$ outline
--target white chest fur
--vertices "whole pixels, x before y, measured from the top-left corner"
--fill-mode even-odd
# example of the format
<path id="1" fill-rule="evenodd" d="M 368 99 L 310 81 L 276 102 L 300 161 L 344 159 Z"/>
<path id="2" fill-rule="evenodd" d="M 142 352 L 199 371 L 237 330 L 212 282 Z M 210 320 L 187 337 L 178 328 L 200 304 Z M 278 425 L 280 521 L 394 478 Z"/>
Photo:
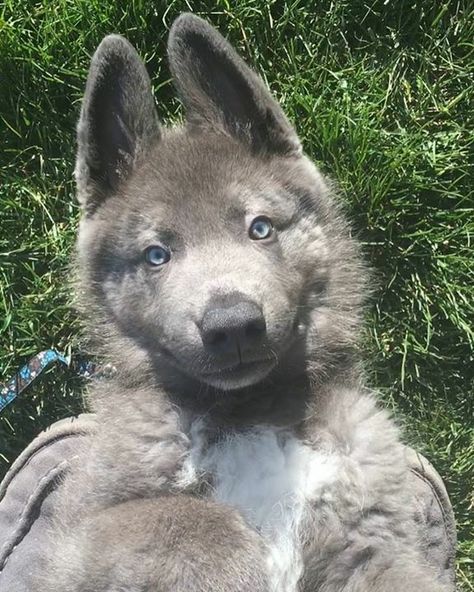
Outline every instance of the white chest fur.
<path id="1" fill-rule="evenodd" d="M 192 447 L 179 482 L 183 486 L 198 482 L 205 473 L 213 478 L 213 498 L 237 508 L 248 522 L 266 539 L 268 547 L 268 564 L 272 592 L 295 592 L 303 570 L 301 546 L 301 525 L 309 502 L 329 493 L 328 489 L 336 478 L 339 464 L 337 455 L 313 450 L 287 431 L 269 427 L 257 427 L 245 432 L 233 434 L 216 444 L 205 447 L 202 436 L 202 424 L 196 423 L 191 433 Z"/>

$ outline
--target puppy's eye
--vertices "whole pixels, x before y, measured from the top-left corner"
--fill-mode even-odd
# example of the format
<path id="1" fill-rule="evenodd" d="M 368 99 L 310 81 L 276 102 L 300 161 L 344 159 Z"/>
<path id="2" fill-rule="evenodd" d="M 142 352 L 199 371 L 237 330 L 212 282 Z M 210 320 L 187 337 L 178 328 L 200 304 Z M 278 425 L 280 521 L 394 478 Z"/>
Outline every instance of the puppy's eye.
<path id="1" fill-rule="evenodd" d="M 144 252 L 145 259 L 148 264 L 152 266 L 160 266 L 169 262 L 171 256 L 169 250 L 163 247 L 158 245 L 154 245 L 146 248 Z"/>
<path id="2" fill-rule="evenodd" d="M 261 240 L 269 238 L 273 233 L 274 229 L 271 221 L 268 217 L 264 216 L 259 216 L 252 221 L 249 228 L 249 235 L 251 239 L 256 240 Z"/>

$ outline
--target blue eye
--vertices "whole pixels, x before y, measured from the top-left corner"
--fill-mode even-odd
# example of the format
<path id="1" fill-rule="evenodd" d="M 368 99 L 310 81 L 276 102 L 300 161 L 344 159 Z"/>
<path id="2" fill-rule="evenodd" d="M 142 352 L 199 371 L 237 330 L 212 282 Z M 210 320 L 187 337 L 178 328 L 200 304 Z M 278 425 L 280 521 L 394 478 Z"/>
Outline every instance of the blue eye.
<path id="1" fill-rule="evenodd" d="M 249 228 L 249 235 L 251 239 L 256 240 L 261 240 L 269 238 L 273 233 L 273 226 L 271 220 L 265 216 L 259 216 L 253 220 Z"/>
<path id="2" fill-rule="evenodd" d="M 156 266 L 160 266 L 166 263 L 170 260 L 170 252 L 165 248 L 161 246 L 155 245 L 146 248 L 144 253 L 146 261 L 149 265 Z"/>

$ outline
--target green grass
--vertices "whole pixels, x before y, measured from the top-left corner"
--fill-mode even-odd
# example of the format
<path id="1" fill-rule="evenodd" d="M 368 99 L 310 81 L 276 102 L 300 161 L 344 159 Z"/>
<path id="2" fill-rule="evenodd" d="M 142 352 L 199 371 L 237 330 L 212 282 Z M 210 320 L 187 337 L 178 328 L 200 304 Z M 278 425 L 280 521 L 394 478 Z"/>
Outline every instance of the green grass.
<path id="1" fill-rule="evenodd" d="M 336 179 L 379 283 L 367 315 L 366 350 L 371 380 L 406 428 L 406 438 L 431 459 L 445 480 L 454 505 L 459 529 L 458 576 L 464 590 L 473 590 L 474 535 L 472 528 L 474 441 L 473 412 L 474 272 L 472 246 L 474 239 L 473 151 L 474 75 L 474 11 L 469 0 L 364 0 L 315 1 L 250 0 L 203 2 L 132 0 L 4 0 L 0 9 L 0 377 L 7 378 L 23 360 L 49 346 L 77 351 L 78 321 L 70 305 L 66 273 L 79 213 L 73 195 L 74 130 L 89 57 L 104 34 L 115 31 L 126 35 L 145 57 L 152 75 L 160 116 L 170 122 L 180 115 L 164 57 L 167 31 L 175 15 L 190 9 L 211 20 L 263 74 L 296 125 L 308 152 L 326 172 Z M 0 417 L 0 465 L 3 472 L 28 441 L 45 425 L 80 409 L 80 384 L 69 372 L 57 368 Z"/>

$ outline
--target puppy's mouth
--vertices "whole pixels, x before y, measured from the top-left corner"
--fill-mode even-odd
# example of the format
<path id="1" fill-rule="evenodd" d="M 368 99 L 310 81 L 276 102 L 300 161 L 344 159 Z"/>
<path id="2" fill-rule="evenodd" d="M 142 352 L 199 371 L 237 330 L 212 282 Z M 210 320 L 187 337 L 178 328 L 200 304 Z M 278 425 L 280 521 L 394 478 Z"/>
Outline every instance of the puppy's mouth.
<path id="1" fill-rule="evenodd" d="M 211 385 L 227 390 L 231 390 L 245 387 L 256 383 L 263 379 L 274 367 L 276 363 L 275 358 L 261 358 L 261 359 L 246 361 L 241 360 L 237 363 L 223 368 L 218 368 L 206 371 L 201 373 L 202 380 Z"/>
<path id="2" fill-rule="evenodd" d="M 265 366 L 271 366 L 275 363 L 275 359 L 265 358 L 256 360 L 242 361 L 242 360 L 235 364 L 226 367 L 204 372 L 201 375 L 205 377 L 210 376 L 232 376 L 246 373 Z"/>
<path id="3" fill-rule="evenodd" d="M 263 357 L 256 359 L 245 360 L 239 357 L 239 361 L 221 367 L 218 363 L 213 363 L 212 368 L 208 365 L 205 370 L 197 368 L 192 369 L 188 367 L 192 374 L 201 377 L 203 381 L 212 384 L 217 381 L 231 381 L 235 379 L 239 380 L 246 376 L 259 375 L 263 372 L 266 374 L 276 365 L 277 361 L 276 357 Z M 187 367 L 185 363 L 169 349 L 162 347 L 160 351 L 170 363 L 181 369 L 186 369 Z M 257 381 L 249 381 L 249 384 Z"/>

